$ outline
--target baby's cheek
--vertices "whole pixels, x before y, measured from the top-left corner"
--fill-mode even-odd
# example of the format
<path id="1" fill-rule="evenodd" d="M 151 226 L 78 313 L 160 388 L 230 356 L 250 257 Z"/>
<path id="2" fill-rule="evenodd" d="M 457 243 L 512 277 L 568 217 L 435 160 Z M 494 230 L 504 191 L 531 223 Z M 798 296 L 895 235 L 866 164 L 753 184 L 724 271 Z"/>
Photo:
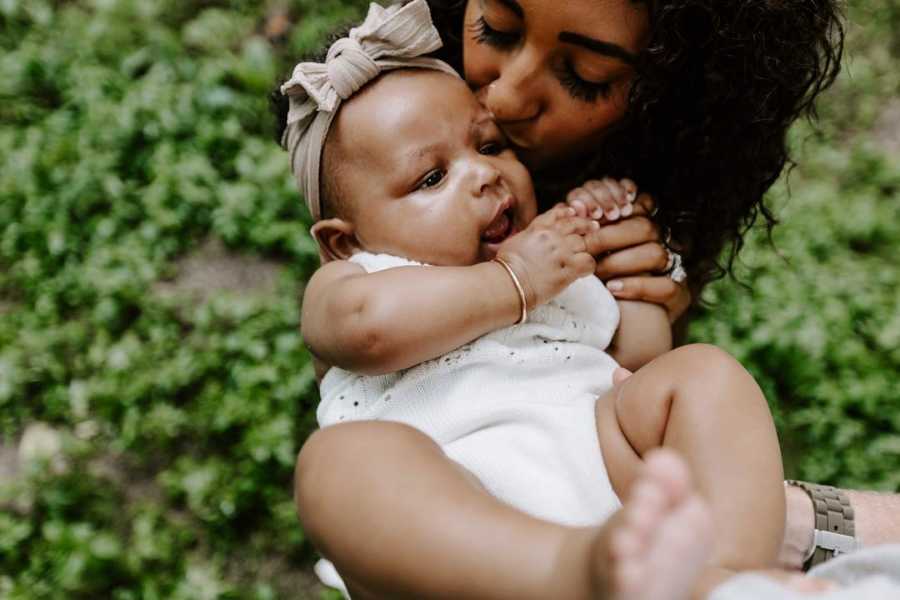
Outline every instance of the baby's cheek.
<path id="1" fill-rule="evenodd" d="M 520 213 L 524 225 L 530 223 L 537 215 L 538 210 L 536 198 L 532 181 L 528 172 L 524 165 L 520 165 L 521 169 L 519 178 L 520 184 L 516 193 L 518 202 L 521 208 Z"/>
<path id="2" fill-rule="evenodd" d="M 435 254 L 435 263 L 447 266 L 466 266 L 478 263 L 482 260 L 481 255 L 482 244 L 480 238 L 480 232 L 475 232 L 470 228 L 465 228 L 453 223 L 445 223 L 441 230 L 432 230 L 429 236 L 424 237 L 422 241 L 430 253 Z"/>

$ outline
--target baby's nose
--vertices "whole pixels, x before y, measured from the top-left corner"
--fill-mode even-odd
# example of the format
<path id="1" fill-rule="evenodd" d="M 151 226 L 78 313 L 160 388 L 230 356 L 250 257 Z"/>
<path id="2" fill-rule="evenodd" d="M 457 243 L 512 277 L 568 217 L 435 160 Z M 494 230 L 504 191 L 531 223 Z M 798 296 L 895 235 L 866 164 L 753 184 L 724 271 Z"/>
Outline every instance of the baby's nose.
<path id="1" fill-rule="evenodd" d="M 501 171 L 487 160 L 482 159 L 476 162 L 473 166 L 473 193 L 480 196 L 487 194 L 494 188 L 500 185 L 502 178 Z"/>

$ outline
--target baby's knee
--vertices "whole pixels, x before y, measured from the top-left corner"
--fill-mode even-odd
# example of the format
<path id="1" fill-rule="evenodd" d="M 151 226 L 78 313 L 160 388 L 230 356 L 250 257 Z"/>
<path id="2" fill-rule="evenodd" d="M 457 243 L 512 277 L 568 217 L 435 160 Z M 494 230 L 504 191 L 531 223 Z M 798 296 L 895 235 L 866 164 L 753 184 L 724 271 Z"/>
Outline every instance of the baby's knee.
<path id="1" fill-rule="evenodd" d="M 678 361 L 678 369 L 685 379 L 708 387 L 713 386 L 728 385 L 738 380 L 753 379 L 742 365 L 729 353 L 714 345 L 698 343 L 681 347 L 671 352 Z"/>

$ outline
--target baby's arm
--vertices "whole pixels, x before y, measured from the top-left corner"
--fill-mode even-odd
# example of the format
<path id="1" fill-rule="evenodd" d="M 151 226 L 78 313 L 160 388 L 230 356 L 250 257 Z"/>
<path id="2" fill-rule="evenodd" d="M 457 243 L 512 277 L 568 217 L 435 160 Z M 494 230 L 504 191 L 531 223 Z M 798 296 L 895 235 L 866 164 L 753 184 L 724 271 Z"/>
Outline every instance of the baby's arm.
<path id="1" fill-rule="evenodd" d="M 636 370 L 673 348 L 671 324 L 666 309 L 659 305 L 645 302 L 621 300 L 617 302 L 620 312 L 620 323 L 612 342 L 607 351 L 620 365 L 630 370 Z"/>
<path id="2" fill-rule="evenodd" d="M 516 323 L 521 313 L 520 298 L 512 279 L 502 265 L 492 262 L 460 267 L 403 267 L 368 273 L 355 263 L 336 261 L 325 265 L 313 275 L 305 293 L 302 311 L 303 336 L 312 353 L 326 364 L 365 374 L 377 374 L 397 371 L 439 356 L 496 329 Z M 591 256 L 592 236 L 599 229 L 596 221 L 576 216 L 573 209 L 560 205 L 536 218 L 524 231 L 509 238 L 499 247 L 497 255 L 512 268 L 524 289 L 528 309 L 548 301 L 576 279 L 591 274 L 596 264 Z"/>
<path id="3" fill-rule="evenodd" d="M 313 275 L 305 292 L 302 311 L 303 336 L 312 353 L 328 364 L 364 374 L 378 374 L 396 371 L 436 357 L 491 331 L 515 323 L 520 313 L 520 301 L 509 275 L 501 265 L 489 262 L 463 267 L 400 267 L 368 274 L 357 264 L 344 261 L 326 263 Z"/>

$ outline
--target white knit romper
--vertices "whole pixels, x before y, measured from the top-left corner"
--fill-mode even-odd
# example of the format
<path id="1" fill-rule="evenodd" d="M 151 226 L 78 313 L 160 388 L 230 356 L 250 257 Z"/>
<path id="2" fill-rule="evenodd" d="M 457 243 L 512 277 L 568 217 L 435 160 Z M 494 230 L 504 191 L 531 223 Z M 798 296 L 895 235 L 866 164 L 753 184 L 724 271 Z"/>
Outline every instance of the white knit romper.
<path id="1" fill-rule="evenodd" d="M 317 416 L 320 427 L 356 420 L 382 420 L 406 423 L 427 434 L 452 458 L 474 474 L 493 496 L 531 515 L 565 525 L 580 526 L 601 523 L 621 505 L 610 484 L 600 450 L 596 428 L 595 405 L 598 397 L 610 389 L 616 363 L 604 350 L 610 343 L 620 317 L 614 298 L 597 278 L 590 275 L 576 281 L 553 300 L 531 311 L 527 323 L 499 329 L 442 356 L 401 371 L 379 376 L 364 376 L 336 368 L 329 369 L 321 384 Z M 395 256 L 358 253 L 350 259 L 369 272 L 417 264 Z"/>
<path id="2" fill-rule="evenodd" d="M 595 402 L 612 387 L 612 374 L 618 363 L 605 352 L 620 321 L 616 300 L 595 276 L 579 279 L 551 301 L 529 312 L 527 323 L 499 329 L 442 356 L 398 372 L 377 376 L 362 375 L 332 367 L 321 382 L 317 417 L 320 427 L 356 420 L 381 420 L 405 423 L 432 437 L 449 457 L 473 473 L 493 496 L 531 515 L 564 525 L 581 526 L 603 523 L 621 504 L 611 487 L 599 445 L 595 415 Z M 369 273 L 400 266 L 421 265 L 403 258 L 362 252 L 350 258 Z M 321 559 L 315 569 L 323 583 L 348 593 L 332 564 Z"/>

